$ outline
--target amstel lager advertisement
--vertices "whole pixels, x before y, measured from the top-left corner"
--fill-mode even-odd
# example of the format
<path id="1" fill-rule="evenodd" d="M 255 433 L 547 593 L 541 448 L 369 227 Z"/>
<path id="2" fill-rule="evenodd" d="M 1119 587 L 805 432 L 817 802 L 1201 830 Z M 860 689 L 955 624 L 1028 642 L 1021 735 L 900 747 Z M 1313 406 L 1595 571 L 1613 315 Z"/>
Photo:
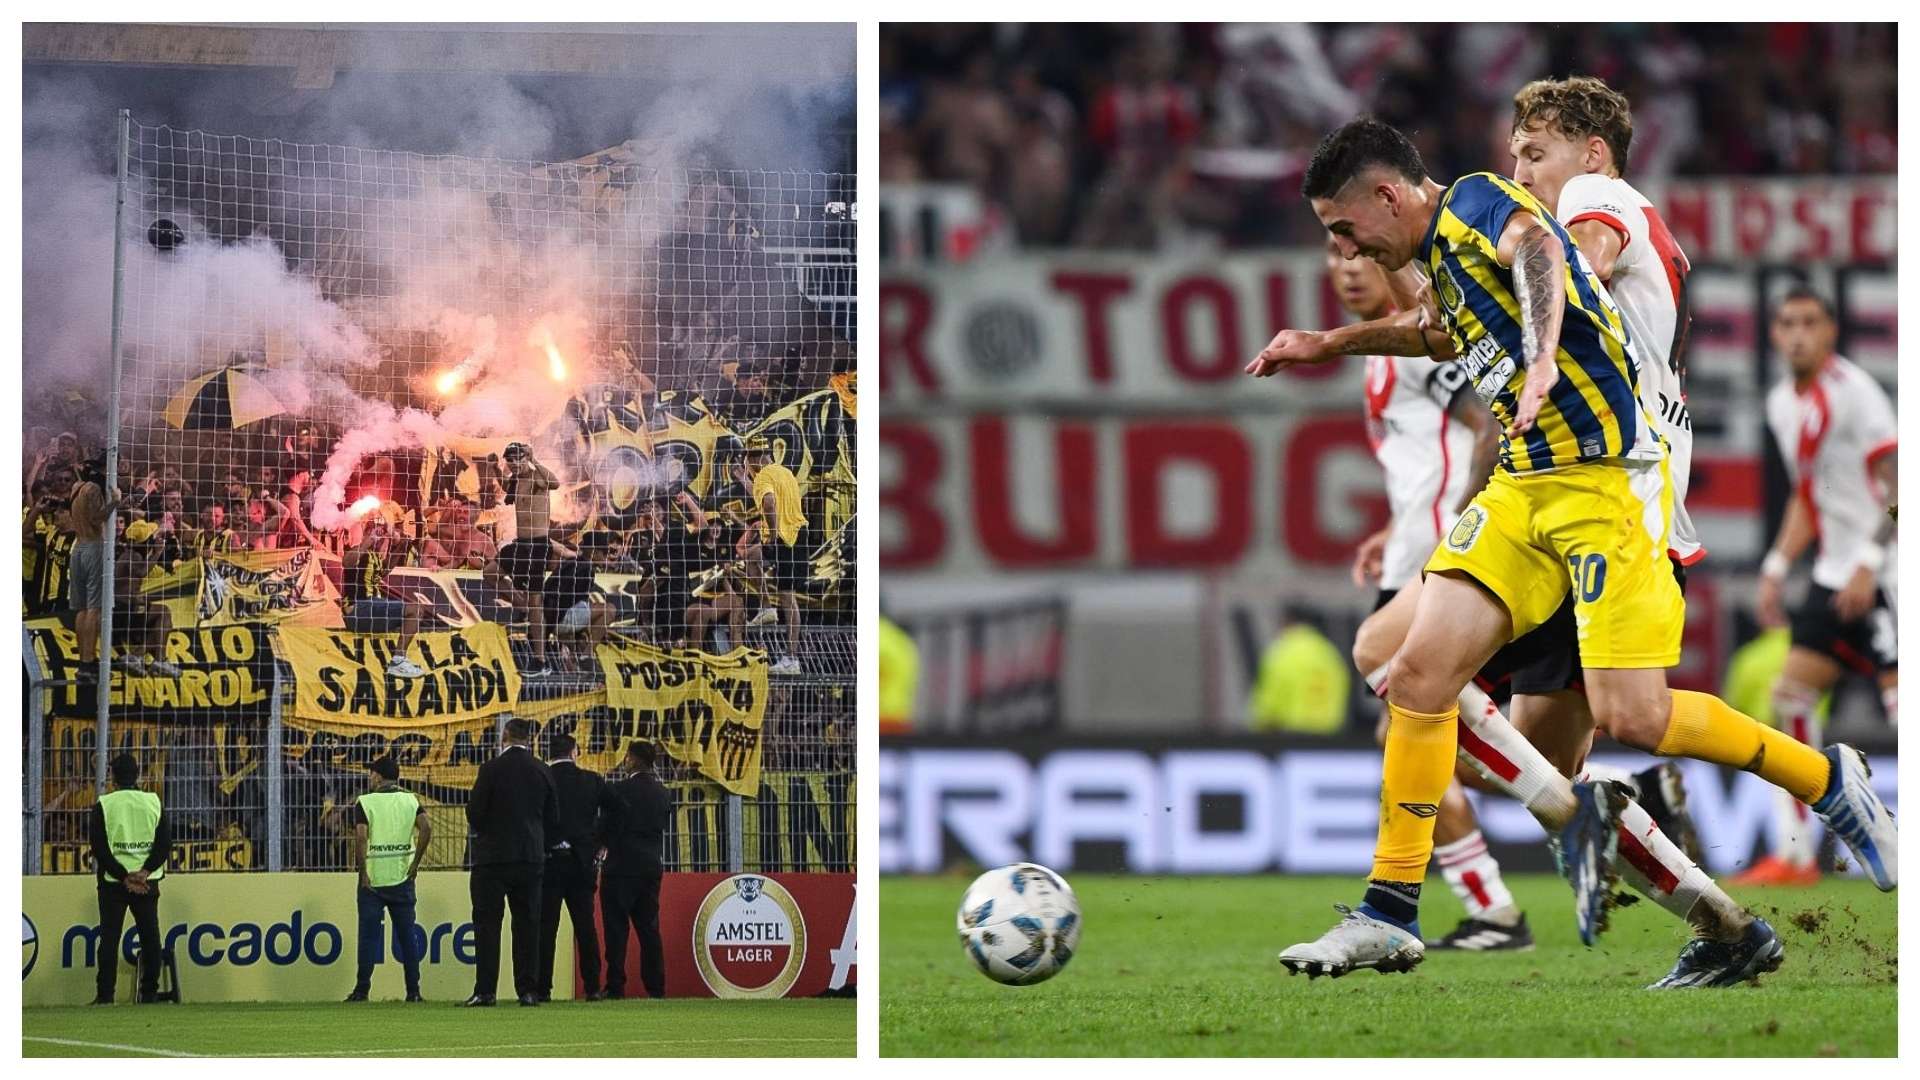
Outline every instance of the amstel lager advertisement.
<path id="1" fill-rule="evenodd" d="M 854 874 L 849 873 L 741 874 L 687 873 L 666 875 L 662 883 L 660 926 L 665 953 L 667 995 L 753 999 L 851 994 L 857 980 Z M 628 993 L 644 992 L 631 982 L 639 967 L 638 935 L 629 938 L 626 968 L 629 975 Z"/>

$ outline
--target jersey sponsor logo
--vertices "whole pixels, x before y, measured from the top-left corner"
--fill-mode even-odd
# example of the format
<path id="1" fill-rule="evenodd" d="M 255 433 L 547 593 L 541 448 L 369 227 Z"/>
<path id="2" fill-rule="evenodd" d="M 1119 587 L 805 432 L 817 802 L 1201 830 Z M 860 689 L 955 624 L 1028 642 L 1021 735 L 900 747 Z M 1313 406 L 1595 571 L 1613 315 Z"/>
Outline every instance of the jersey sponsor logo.
<path id="1" fill-rule="evenodd" d="M 1436 369 L 1430 377 L 1430 383 L 1434 391 L 1433 396 L 1444 404 L 1450 403 L 1452 396 L 1469 383 L 1469 374 L 1458 362 L 1450 361 L 1436 365 Z"/>
<path id="2" fill-rule="evenodd" d="M 1670 398 L 1663 391 L 1658 394 L 1661 419 L 1672 428 L 1682 431 L 1691 431 L 1691 421 L 1690 414 L 1684 399 Z"/>
<path id="3" fill-rule="evenodd" d="M 1471 548 L 1484 527 L 1488 516 L 1483 507 L 1474 503 L 1465 510 L 1448 535 L 1447 546 L 1455 551 L 1464 552 Z"/>
<path id="4" fill-rule="evenodd" d="M 716 883 L 702 902 L 692 923 L 693 948 L 700 975 L 717 998 L 782 998 L 798 979 L 806 956 L 806 925 L 800 906 L 780 882 L 760 875 L 737 874 Z"/>
<path id="5" fill-rule="evenodd" d="M 1518 366 L 1512 357 L 1506 354 L 1499 342 L 1489 334 L 1476 340 L 1465 355 L 1453 362 L 1464 371 L 1464 377 L 1474 380 L 1476 394 L 1489 406 L 1507 386 L 1517 371 Z"/>

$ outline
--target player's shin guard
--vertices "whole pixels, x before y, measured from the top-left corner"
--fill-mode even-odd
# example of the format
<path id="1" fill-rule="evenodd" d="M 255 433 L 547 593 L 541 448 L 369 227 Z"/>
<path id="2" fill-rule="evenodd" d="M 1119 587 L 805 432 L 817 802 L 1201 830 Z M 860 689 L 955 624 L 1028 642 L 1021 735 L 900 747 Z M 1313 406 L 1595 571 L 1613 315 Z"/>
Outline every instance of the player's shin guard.
<path id="1" fill-rule="evenodd" d="M 1486 695 L 1470 684 L 1461 694 L 1462 706 L 1459 725 L 1459 755 L 1490 781 L 1524 805 L 1551 832 L 1564 826 L 1573 813 L 1575 804 L 1571 783 L 1502 715 Z"/>
<path id="2" fill-rule="evenodd" d="M 1432 852 L 1435 817 L 1453 774 L 1457 707 L 1438 714 L 1416 713 L 1389 702 L 1390 722 L 1385 742 L 1381 798 L 1381 819 L 1366 906 L 1402 925 L 1412 925 L 1417 912 L 1419 884 L 1423 881 Z"/>
<path id="3" fill-rule="evenodd" d="M 1826 793 L 1831 768 L 1821 753 L 1786 734 L 1763 725 L 1712 695 L 1674 689 L 1667 729 L 1653 752 L 1662 756 L 1689 757 L 1753 772 L 1809 805 Z"/>
<path id="4" fill-rule="evenodd" d="M 1720 940 L 1736 940 L 1751 918 L 1701 869 L 1659 830 L 1648 813 L 1637 802 L 1629 802 L 1619 816 L 1619 869 L 1632 887 L 1671 913 L 1691 924 L 1699 935 Z"/>

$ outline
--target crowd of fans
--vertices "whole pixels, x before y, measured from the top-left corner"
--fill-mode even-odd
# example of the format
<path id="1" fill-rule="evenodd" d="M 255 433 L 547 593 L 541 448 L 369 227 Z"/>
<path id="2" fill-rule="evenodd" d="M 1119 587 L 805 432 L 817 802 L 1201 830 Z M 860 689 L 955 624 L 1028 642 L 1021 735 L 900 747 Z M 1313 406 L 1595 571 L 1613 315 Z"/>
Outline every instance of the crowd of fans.
<path id="1" fill-rule="evenodd" d="M 1300 176 L 1319 137 L 1357 114 L 1371 112 L 1409 132 L 1438 176 L 1511 166 L 1506 150 L 1513 92 L 1532 78 L 1576 73 L 1602 76 L 1632 100 L 1637 124 L 1629 173 L 1637 181 L 1675 176 L 1893 173 L 1896 145 L 1894 25 L 1565 24 L 1085 25 L 888 25 L 881 35 L 881 180 L 886 185 L 957 181 L 979 190 L 1023 246 L 1140 249 L 1186 246 L 1258 246 L 1307 240 L 1312 222 L 1298 211 Z"/>
<path id="2" fill-rule="evenodd" d="M 369 457 L 347 485 L 349 499 L 377 493 L 382 504 L 342 527 L 322 528 L 315 521 L 316 486 L 340 431 L 314 418 L 278 417 L 221 436 L 229 449 L 218 463 L 191 449 L 185 436 L 155 425 L 141 434 L 182 446 L 124 446 L 116 515 L 115 639 L 125 645 L 123 663 L 143 674 L 178 675 L 160 656 L 169 624 L 163 604 L 141 593 L 141 583 L 203 556 L 295 549 L 313 550 L 335 589 L 348 629 L 402 633 L 404 643 L 430 616 L 433 599 L 391 572 L 405 567 L 466 572 L 463 590 L 483 615 L 507 623 L 532 653 L 527 675 L 590 670 L 594 646 L 617 634 L 659 645 L 720 651 L 748 642 L 748 626 L 782 624 L 766 634 L 776 673 L 801 675 L 800 621 L 842 622 L 851 617 L 850 592 L 813 579 L 811 555 L 827 543 L 825 501 L 845 497 L 826 476 L 802 484 L 756 439 L 734 444 L 714 462 L 704 499 L 683 484 L 640 492 L 638 505 L 616 516 L 596 512 L 610 503 L 600 481 L 567 485 L 563 507 L 553 470 L 518 443 L 523 465 L 491 455 L 475 463 L 479 490 L 462 490 L 452 479 L 470 464 L 446 451 Z M 30 618 L 84 611 L 74 598 L 75 544 L 84 545 L 88 495 L 104 503 L 104 451 L 75 432 L 29 430 L 22 568 L 25 614 Z M 634 421 L 654 427 L 707 412 L 731 431 L 746 430 L 797 397 L 826 387 L 832 373 L 792 351 L 733 363 L 709 394 L 648 395 L 634 404 Z M 415 675 L 411 662 L 396 655 L 394 675 Z M 616 593 L 604 588 L 602 575 L 626 576 Z M 434 477 L 422 493 L 423 465 Z"/>

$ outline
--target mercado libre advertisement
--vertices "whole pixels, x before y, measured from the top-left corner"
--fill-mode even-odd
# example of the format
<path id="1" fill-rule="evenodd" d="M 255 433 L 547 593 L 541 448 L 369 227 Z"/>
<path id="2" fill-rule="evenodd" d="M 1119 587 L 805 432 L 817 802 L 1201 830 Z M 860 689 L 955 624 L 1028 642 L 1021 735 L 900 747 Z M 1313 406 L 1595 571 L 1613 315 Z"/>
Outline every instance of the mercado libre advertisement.
<path id="1" fill-rule="evenodd" d="M 352 986 L 358 954 L 354 875 L 344 873 L 180 874 L 164 879 L 161 921 L 164 946 L 172 951 L 182 1002 L 332 1002 Z M 853 875 L 849 874 L 669 874 L 661 889 L 661 924 L 669 997 L 756 998 L 850 996 L 856 983 Z M 137 934 L 129 924 L 117 946 L 100 941 L 95 883 L 91 876 L 28 877 L 23 898 L 24 1001 L 27 1006 L 84 1004 L 93 997 L 100 950 L 116 946 L 121 954 L 120 979 L 132 986 Z M 472 990 L 477 947 L 466 873 L 425 871 L 419 875 L 415 943 L 422 957 L 422 993 L 429 1001 L 458 1002 Z M 373 1000 L 400 1000 L 404 991 L 390 922 L 371 984 Z M 556 953 L 555 998 L 584 996 L 573 948 Z M 638 940 L 630 937 L 626 971 L 639 971 Z M 572 942 L 571 922 L 563 912 L 557 941 Z M 503 922 L 503 955 L 511 956 L 511 920 Z"/>

